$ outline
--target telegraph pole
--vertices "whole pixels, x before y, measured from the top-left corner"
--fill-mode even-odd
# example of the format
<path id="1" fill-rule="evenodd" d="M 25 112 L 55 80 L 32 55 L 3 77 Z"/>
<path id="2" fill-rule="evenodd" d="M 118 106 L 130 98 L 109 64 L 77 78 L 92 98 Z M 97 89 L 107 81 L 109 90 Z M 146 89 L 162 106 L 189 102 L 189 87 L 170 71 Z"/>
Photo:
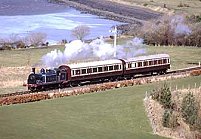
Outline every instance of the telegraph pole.
<path id="1" fill-rule="evenodd" d="M 113 30 L 110 30 L 110 33 L 111 31 L 114 35 L 114 57 L 116 57 L 116 53 L 117 49 L 116 46 L 117 48 L 117 27 L 115 26 Z"/>

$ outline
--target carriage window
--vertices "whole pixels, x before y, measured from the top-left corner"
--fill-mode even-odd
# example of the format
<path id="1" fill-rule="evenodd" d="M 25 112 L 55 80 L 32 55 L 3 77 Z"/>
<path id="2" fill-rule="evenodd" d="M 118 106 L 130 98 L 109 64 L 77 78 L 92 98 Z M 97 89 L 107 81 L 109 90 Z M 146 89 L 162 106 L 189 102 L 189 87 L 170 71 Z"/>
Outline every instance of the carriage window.
<path id="1" fill-rule="evenodd" d="M 148 66 L 148 61 L 144 61 L 143 64 L 144 66 Z"/>
<path id="2" fill-rule="evenodd" d="M 75 75 L 75 70 L 73 70 L 73 75 Z"/>
<path id="3" fill-rule="evenodd" d="M 135 66 L 133 67 L 137 67 L 137 63 L 132 64 Z"/>
<path id="4" fill-rule="evenodd" d="M 109 66 L 109 70 L 113 70 L 113 66 Z"/>
<path id="5" fill-rule="evenodd" d="M 94 73 L 97 72 L 97 68 L 93 68 L 93 71 Z"/>
<path id="6" fill-rule="evenodd" d="M 102 72 L 103 70 L 103 68 L 102 67 L 98 67 L 98 72 Z"/>
<path id="7" fill-rule="evenodd" d="M 119 65 L 115 65 L 114 68 L 114 70 L 118 70 L 119 69 Z"/>
<path id="8" fill-rule="evenodd" d="M 153 61 L 149 61 L 149 65 L 153 65 Z"/>
<path id="9" fill-rule="evenodd" d="M 138 67 L 142 67 L 142 62 L 138 62 Z"/>
<path id="10" fill-rule="evenodd" d="M 130 63 L 128 63 L 128 68 L 131 68 L 132 66 L 132 64 Z"/>
<path id="11" fill-rule="evenodd" d="M 168 59 L 168 63 L 170 63 L 170 59 Z"/>
<path id="12" fill-rule="evenodd" d="M 133 67 L 137 67 L 137 63 L 133 63 L 132 66 Z"/>
<path id="13" fill-rule="evenodd" d="M 75 72 L 77 76 L 78 75 L 80 74 L 80 70 L 76 70 Z"/>
<path id="14" fill-rule="evenodd" d="M 92 69 L 90 67 L 88 70 L 87 68 L 87 73 L 92 73 Z"/>
<path id="15" fill-rule="evenodd" d="M 154 60 L 154 65 L 157 65 L 157 60 Z"/>
<path id="16" fill-rule="evenodd" d="M 121 69 L 121 64 L 120 67 L 119 69 Z"/>
<path id="17" fill-rule="evenodd" d="M 108 71 L 108 66 L 105 66 L 104 69 L 104 71 Z"/>
<path id="18" fill-rule="evenodd" d="M 82 74 L 86 74 L 86 69 L 82 69 Z"/>
<path id="19" fill-rule="evenodd" d="M 166 64 L 167 63 L 167 59 L 163 59 L 163 63 Z"/>
<path id="20" fill-rule="evenodd" d="M 162 64 L 162 60 L 158 60 L 158 64 Z"/>

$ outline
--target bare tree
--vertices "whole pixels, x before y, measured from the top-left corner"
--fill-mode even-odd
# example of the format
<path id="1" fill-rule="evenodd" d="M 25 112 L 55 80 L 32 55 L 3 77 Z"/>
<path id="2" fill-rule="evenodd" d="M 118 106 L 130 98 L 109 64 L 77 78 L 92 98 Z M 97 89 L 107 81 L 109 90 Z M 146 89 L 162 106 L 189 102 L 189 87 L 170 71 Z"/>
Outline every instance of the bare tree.
<path id="1" fill-rule="evenodd" d="M 76 27 L 72 30 L 72 36 L 76 37 L 78 40 L 83 40 L 83 38 L 90 34 L 90 28 L 88 26 L 84 25 L 80 25 Z"/>
<path id="2" fill-rule="evenodd" d="M 9 36 L 8 42 L 10 43 L 14 43 L 17 42 L 21 40 L 20 36 L 18 34 L 14 34 L 14 33 L 10 35 Z"/>
<path id="3" fill-rule="evenodd" d="M 25 37 L 25 41 L 28 41 L 28 44 L 31 45 L 38 46 L 44 44 L 46 40 L 47 35 L 44 33 L 36 32 L 34 33 L 30 33 L 27 37 L 26 39 Z M 27 45 L 27 42 L 26 43 Z"/>

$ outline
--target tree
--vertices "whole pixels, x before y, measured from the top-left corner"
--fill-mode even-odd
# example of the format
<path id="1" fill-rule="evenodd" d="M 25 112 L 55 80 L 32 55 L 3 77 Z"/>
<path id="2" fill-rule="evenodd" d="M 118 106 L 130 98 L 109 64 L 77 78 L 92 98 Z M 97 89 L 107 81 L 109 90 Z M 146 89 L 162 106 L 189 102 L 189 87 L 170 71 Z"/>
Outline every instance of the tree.
<path id="1" fill-rule="evenodd" d="M 191 93 L 189 93 L 183 98 L 181 110 L 182 114 L 182 117 L 186 120 L 184 121 L 192 126 L 195 124 L 196 124 L 196 122 L 198 118 L 198 108 L 199 110 L 198 103 L 197 104 L 196 100 L 193 94 Z"/>
<path id="2" fill-rule="evenodd" d="M 72 30 L 72 36 L 76 37 L 78 40 L 82 40 L 83 42 L 83 38 L 90 34 L 90 28 L 88 26 L 84 25 L 80 25 L 76 27 Z"/>
<path id="3" fill-rule="evenodd" d="M 165 127 L 169 127 L 170 119 L 172 111 L 168 109 L 165 109 L 162 119 L 162 125 Z"/>
<path id="4" fill-rule="evenodd" d="M 161 88 L 157 90 L 157 89 L 153 91 L 152 96 L 153 99 L 158 101 L 161 105 L 163 105 L 164 108 L 168 109 L 172 109 L 172 103 L 171 96 L 171 92 L 168 86 L 166 85 L 168 84 L 163 84 L 165 85 Z"/>
<path id="5" fill-rule="evenodd" d="M 30 33 L 25 39 L 26 45 L 30 45 L 37 46 L 44 44 L 46 40 L 47 35 L 45 33 L 35 32 L 34 33 Z"/>
<path id="6" fill-rule="evenodd" d="M 171 108 L 172 106 L 171 96 L 171 92 L 168 86 L 166 85 L 168 84 L 164 84 L 163 88 L 161 88 L 160 103 L 166 108 Z"/>

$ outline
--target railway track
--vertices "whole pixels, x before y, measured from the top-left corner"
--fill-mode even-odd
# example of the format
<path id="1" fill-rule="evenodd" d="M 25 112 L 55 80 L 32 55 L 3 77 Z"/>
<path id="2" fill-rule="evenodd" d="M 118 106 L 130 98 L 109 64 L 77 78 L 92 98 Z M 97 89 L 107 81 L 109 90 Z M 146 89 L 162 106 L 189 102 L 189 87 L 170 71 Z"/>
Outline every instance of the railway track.
<path id="1" fill-rule="evenodd" d="M 192 67 L 183 69 L 173 70 L 166 73 L 168 74 L 160 75 L 149 75 L 137 76 L 135 79 L 143 78 L 154 77 L 158 76 L 163 77 L 171 75 L 177 75 L 185 73 L 191 72 L 195 70 L 201 70 L 201 66 L 196 66 L 198 67 Z M 55 90 L 53 89 L 51 90 L 43 91 L 37 92 L 39 91 L 34 92 L 30 91 L 20 91 L 12 93 L 2 94 L 0 94 L 0 98 L 7 97 L 15 96 L 20 95 L 35 93 L 45 93 L 54 92 Z M 81 87 L 70 87 L 72 88 L 67 88 L 59 89 L 60 90 L 59 91 L 66 90 L 71 90 L 76 89 Z M 56 90 L 58 91 L 58 90 L 57 88 Z M 83 85 L 82 87 L 84 87 Z"/>

